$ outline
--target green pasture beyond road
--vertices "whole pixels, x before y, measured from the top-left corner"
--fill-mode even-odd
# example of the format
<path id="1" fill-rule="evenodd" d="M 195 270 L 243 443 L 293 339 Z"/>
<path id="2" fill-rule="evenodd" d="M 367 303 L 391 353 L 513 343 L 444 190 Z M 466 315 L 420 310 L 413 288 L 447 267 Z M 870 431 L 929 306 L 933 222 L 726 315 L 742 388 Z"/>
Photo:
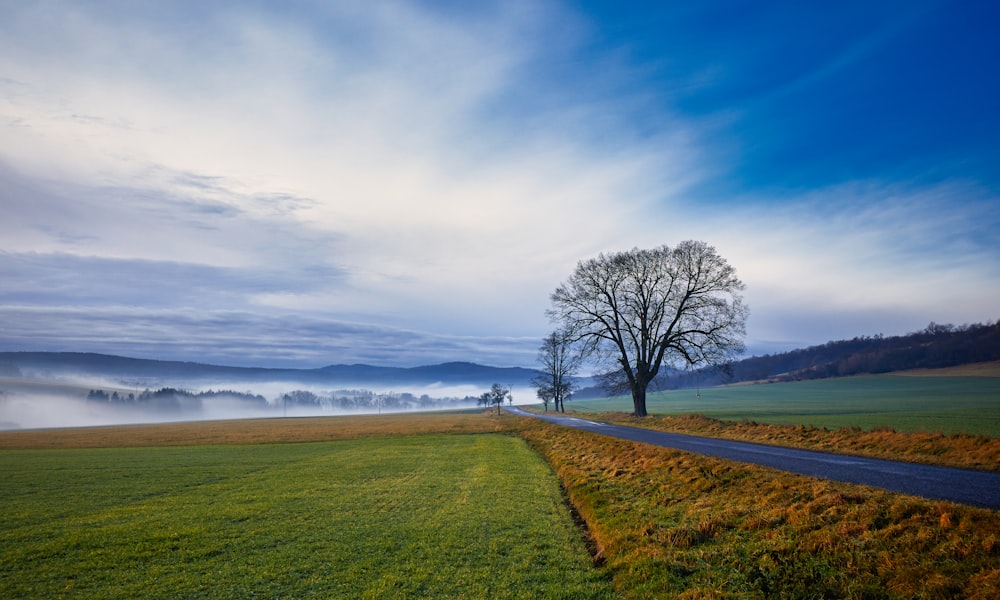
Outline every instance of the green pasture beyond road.
<path id="1" fill-rule="evenodd" d="M 593 566 L 580 533 L 566 511 L 555 474 L 520 438 L 500 434 L 417 435 L 319 443 L 225 446 L 51 450 L 11 450 L 0 452 L 0 507 L 0 598 L 251 598 L 342 598 L 425 597 L 528 598 L 611 597 L 610 585 Z"/>
<path id="2" fill-rule="evenodd" d="M 750 420 L 764 423 L 809 425 L 832 428 L 856 426 L 866 429 L 889 427 L 905 432 L 924 431 L 948 434 L 959 433 L 1000 437 L 1000 377 L 919 376 L 878 375 L 771 384 L 755 384 L 666 391 L 650 393 L 646 401 L 649 414 L 666 416 L 696 413 L 723 420 Z M 584 412 L 632 411 L 632 402 L 628 395 L 599 400 L 570 401 L 566 408 Z"/>

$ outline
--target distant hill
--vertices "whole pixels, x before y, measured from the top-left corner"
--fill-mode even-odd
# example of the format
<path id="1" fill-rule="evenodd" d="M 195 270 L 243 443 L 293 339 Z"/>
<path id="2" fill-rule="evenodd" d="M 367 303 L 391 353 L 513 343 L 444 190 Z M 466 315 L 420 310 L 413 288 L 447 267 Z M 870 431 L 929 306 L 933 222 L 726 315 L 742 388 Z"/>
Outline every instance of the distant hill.
<path id="1" fill-rule="evenodd" d="M 152 385 L 184 385 L 202 382 L 295 382 L 335 386 L 379 387 L 409 385 L 488 385 L 494 383 L 529 387 L 539 371 L 518 367 L 499 368 L 466 362 L 454 362 L 409 368 L 381 367 L 361 364 L 328 366 L 315 369 L 286 369 L 232 367 L 189 362 L 149 360 L 89 353 L 25 352 L 0 352 L 0 376 L 53 376 L 90 375 L 125 381 L 142 381 Z M 972 363 L 1000 360 L 1000 322 L 959 326 L 931 323 L 925 330 L 901 336 L 873 335 L 828 343 L 783 353 L 751 357 L 731 364 L 727 370 L 713 368 L 690 372 L 669 372 L 659 378 L 650 389 L 673 389 L 751 381 L 790 381 L 926 368 L 940 368 Z M 603 392 L 595 387 L 578 391 L 576 398 L 603 396 Z"/>
<path id="2" fill-rule="evenodd" d="M 202 382 L 208 380 L 247 382 L 280 381 L 335 385 L 426 385 L 439 384 L 450 385 L 498 383 L 523 386 L 528 385 L 537 372 L 531 369 L 512 367 L 506 368 L 485 366 L 466 362 L 455 362 L 409 368 L 380 367 L 362 364 L 346 365 L 332 365 L 316 369 L 288 369 L 232 367 L 188 362 L 150 360 L 91 353 L 33 352 L 0 352 L 0 373 L 7 375 L 50 376 L 90 375 L 123 380 L 150 380 L 154 382 Z"/>
<path id="3" fill-rule="evenodd" d="M 1000 321 L 993 323 L 957 326 L 932 323 L 924 330 L 906 335 L 889 337 L 878 335 L 828 343 L 790 352 L 745 359 L 732 365 L 731 381 L 791 381 L 866 374 L 874 374 L 922 368 L 941 368 L 1000 359 Z M 724 374 L 718 381 L 726 380 Z"/>
<path id="4" fill-rule="evenodd" d="M 957 326 L 932 323 L 924 330 L 900 336 L 873 335 L 838 341 L 782 353 L 751 357 L 732 363 L 727 369 L 707 368 L 692 372 L 674 371 L 662 375 L 651 385 L 651 389 L 681 389 L 751 381 L 775 382 L 804 380 L 929 368 L 938 368 L 1000 360 L 1000 321 L 993 323 Z M 606 394 L 596 387 L 578 391 L 577 398 L 601 397 Z"/>

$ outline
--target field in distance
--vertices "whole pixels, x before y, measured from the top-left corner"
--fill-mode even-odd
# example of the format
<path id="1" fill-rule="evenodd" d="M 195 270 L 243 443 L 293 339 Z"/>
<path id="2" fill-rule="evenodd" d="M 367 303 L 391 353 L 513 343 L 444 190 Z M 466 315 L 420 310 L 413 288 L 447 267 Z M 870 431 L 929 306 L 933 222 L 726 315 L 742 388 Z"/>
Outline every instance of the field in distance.
<path id="1" fill-rule="evenodd" d="M 0 431 L 0 449 L 85 448 L 110 447 L 296 443 L 435 433 L 477 433 L 496 432 L 499 427 L 497 423 L 482 418 L 478 411 L 456 411 L 382 415 L 241 419 L 150 424 L 113 425 L 97 427 Z"/>
<path id="2" fill-rule="evenodd" d="M 919 371 L 771 384 L 746 384 L 706 388 L 651 392 L 646 400 L 650 415 L 672 416 L 698 414 L 718 419 L 736 421 L 747 420 L 775 424 L 809 425 L 832 428 L 859 427 L 863 429 L 888 428 L 908 432 L 964 433 L 1000 438 L 1000 366 L 995 362 L 976 367 L 970 365 L 952 370 Z M 632 404 L 629 395 L 597 400 L 570 401 L 566 408 L 584 412 L 631 412 Z"/>

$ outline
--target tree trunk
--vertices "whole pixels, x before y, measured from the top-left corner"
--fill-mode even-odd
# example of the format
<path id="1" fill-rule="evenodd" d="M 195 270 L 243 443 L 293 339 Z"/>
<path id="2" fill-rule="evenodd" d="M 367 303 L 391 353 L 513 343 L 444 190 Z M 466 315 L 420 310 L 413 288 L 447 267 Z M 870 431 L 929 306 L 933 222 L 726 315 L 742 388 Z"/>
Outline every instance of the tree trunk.
<path id="1" fill-rule="evenodd" d="M 646 387 L 638 384 L 637 384 L 632 387 L 632 393 L 634 408 L 634 416 L 639 417 L 644 417 L 648 416 L 646 405 Z"/>

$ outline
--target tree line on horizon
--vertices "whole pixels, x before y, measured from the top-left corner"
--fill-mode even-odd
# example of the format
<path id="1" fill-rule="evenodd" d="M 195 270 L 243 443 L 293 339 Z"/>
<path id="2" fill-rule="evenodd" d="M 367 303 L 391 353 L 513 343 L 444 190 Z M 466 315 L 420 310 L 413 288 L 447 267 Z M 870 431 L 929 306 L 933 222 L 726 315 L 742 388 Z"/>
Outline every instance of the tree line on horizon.
<path id="1" fill-rule="evenodd" d="M 676 373 L 658 383 L 666 389 L 751 381 L 778 382 L 817 379 L 927 368 L 941 368 L 972 363 L 1000 360 L 1000 321 L 992 323 L 955 325 L 931 323 L 923 330 L 897 336 L 876 335 L 855 337 L 849 340 L 831 341 L 823 344 L 781 353 L 752 357 L 732 363 L 727 369 L 709 368 L 692 373 Z"/>
<path id="2" fill-rule="evenodd" d="M 86 398 L 88 402 L 102 404 L 106 404 L 118 407 L 136 407 L 151 410 L 168 412 L 195 409 L 201 409 L 203 399 L 225 397 L 245 402 L 248 406 L 267 407 L 268 403 L 265 397 L 251 392 L 240 392 L 228 390 L 209 390 L 196 393 L 181 389 L 165 387 L 155 390 L 146 389 L 137 393 L 120 393 L 114 390 L 110 394 L 102 389 L 90 389 Z"/>
<path id="3" fill-rule="evenodd" d="M 425 394 L 418 396 L 408 392 L 396 393 L 377 393 L 370 390 L 339 390 L 323 394 L 305 390 L 295 390 L 281 394 L 271 403 L 261 394 L 228 390 L 195 392 L 169 387 L 154 390 L 147 389 L 138 393 L 107 392 L 102 389 L 90 389 L 86 398 L 88 402 L 124 408 L 133 407 L 156 412 L 174 412 L 200 410 L 205 399 L 224 398 L 240 401 L 245 408 L 278 410 L 300 408 L 327 411 L 362 412 L 381 410 L 393 411 L 464 407 L 474 405 L 478 399 L 473 397 L 455 398 L 434 398 Z"/>
<path id="4" fill-rule="evenodd" d="M 329 411 L 362 412 L 377 410 L 399 411 L 408 410 L 424 410 L 446 408 L 460 408 L 474 405 L 478 399 L 470 396 L 459 397 L 432 397 L 427 394 L 417 395 L 407 392 L 376 393 L 370 390 L 360 389 L 356 390 L 341 390 L 324 394 L 319 394 L 304 390 L 297 390 L 283 394 L 278 399 L 275 405 L 282 407 L 295 407 L 316 408 Z"/>

